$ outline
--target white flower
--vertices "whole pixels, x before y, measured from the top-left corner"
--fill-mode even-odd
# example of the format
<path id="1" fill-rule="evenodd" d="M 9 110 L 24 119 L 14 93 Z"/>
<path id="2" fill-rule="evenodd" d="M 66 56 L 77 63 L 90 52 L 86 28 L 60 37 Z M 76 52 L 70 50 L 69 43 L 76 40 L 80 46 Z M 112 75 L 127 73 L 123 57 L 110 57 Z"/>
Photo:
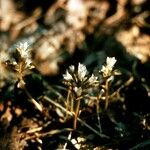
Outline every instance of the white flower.
<path id="1" fill-rule="evenodd" d="M 25 51 L 27 50 L 29 45 L 28 44 L 27 42 L 23 43 L 20 43 L 20 44 L 19 48 Z"/>
<path id="2" fill-rule="evenodd" d="M 66 74 L 63 75 L 63 78 L 68 81 L 72 80 L 73 79 L 71 75 L 68 71 L 69 70 L 66 70 Z"/>
<path id="3" fill-rule="evenodd" d="M 28 58 L 26 58 L 25 63 L 26 68 L 32 69 L 35 68 L 32 64 L 32 60 Z"/>
<path id="4" fill-rule="evenodd" d="M 103 65 L 101 71 L 103 73 L 103 77 L 108 77 L 112 75 L 112 71 L 115 64 L 117 60 L 116 61 L 115 57 L 107 57 L 106 60 L 106 65 Z"/>
<path id="5" fill-rule="evenodd" d="M 114 66 L 117 60 L 116 61 L 115 57 L 107 57 L 106 60 L 107 67 L 112 69 Z"/>
<path id="6" fill-rule="evenodd" d="M 86 66 L 80 63 L 78 65 L 78 79 L 79 77 L 80 81 L 83 81 L 85 77 L 85 76 L 88 72 L 87 71 Z"/>
<path id="7" fill-rule="evenodd" d="M 73 92 L 77 95 L 75 96 L 79 97 L 86 94 L 88 89 L 89 89 L 96 86 L 96 83 L 98 86 L 98 77 L 97 77 L 93 74 L 90 76 L 87 70 L 86 66 L 80 63 L 79 63 L 77 68 L 76 69 L 74 65 L 70 66 L 68 70 L 65 71 L 67 72 L 63 75 L 64 81 L 65 79 L 64 84 L 65 84 L 73 90 Z"/>
<path id="8" fill-rule="evenodd" d="M 29 47 L 29 46 L 27 42 L 23 43 L 20 43 L 18 47 L 17 45 L 17 49 L 23 59 L 24 58 L 30 57 L 30 52 L 29 54 L 30 50 L 28 47 Z"/>
<path id="9" fill-rule="evenodd" d="M 107 74 L 112 71 L 112 68 L 110 68 L 106 66 L 103 65 L 101 71 L 102 72 L 106 74 Z"/>
<path id="10" fill-rule="evenodd" d="M 25 61 L 27 66 L 28 66 L 32 63 L 31 59 L 26 59 L 26 61 Z"/>
<path id="11" fill-rule="evenodd" d="M 82 88 L 80 87 L 74 87 L 74 90 L 77 95 L 77 96 L 81 96 L 82 92 Z"/>
<path id="12" fill-rule="evenodd" d="M 72 73 L 75 71 L 75 68 L 72 64 L 69 68 Z"/>
<path id="13" fill-rule="evenodd" d="M 90 84 L 96 83 L 98 78 L 99 77 L 97 77 L 92 74 L 88 81 L 89 81 Z"/>
<path id="14" fill-rule="evenodd" d="M 17 63 L 18 64 L 16 65 L 23 66 L 18 68 L 23 70 L 21 71 L 25 71 L 26 69 L 26 72 L 29 68 L 29 70 L 35 67 L 32 65 L 32 63 L 31 56 L 29 46 L 27 42 L 23 42 L 25 43 L 20 43 L 17 47 L 17 51 L 19 54 L 18 58 L 19 58 Z"/>

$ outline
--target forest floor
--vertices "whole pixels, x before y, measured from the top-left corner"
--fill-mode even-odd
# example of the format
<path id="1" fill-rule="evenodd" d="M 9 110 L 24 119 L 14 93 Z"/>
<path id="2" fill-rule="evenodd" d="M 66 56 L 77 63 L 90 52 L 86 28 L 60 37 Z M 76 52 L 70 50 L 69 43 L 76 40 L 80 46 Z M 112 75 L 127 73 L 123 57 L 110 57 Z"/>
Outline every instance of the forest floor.
<path id="1" fill-rule="evenodd" d="M 26 0 L 1 0 L 0 11 L 0 150 L 28 150 L 32 149 L 39 150 L 63 149 L 78 150 L 140 150 L 150 150 L 150 16 L 148 0 L 54 0 L 48 1 Z M 75 114 L 68 108 L 67 97 L 69 90 L 64 82 L 64 75 L 71 64 L 77 67 L 79 63 L 84 64 L 90 74 L 99 72 L 109 56 L 117 60 L 115 67 L 120 73 L 114 77 L 110 85 L 108 94 L 100 98 L 98 102 L 93 99 L 94 92 L 89 90 L 89 98 L 82 97 L 77 122 L 77 128 L 73 127 L 74 118 Z M 14 55 L 17 45 L 26 42 L 30 45 L 32 58 L 32 62 L 35 67 L 28 74 L 24 74 L 23 78 L 26 89 L 19 86 L 17 75 L 9 65 L 11 61 L 14 61 Z M 106 98 L 109 98 L 107 110 L 105 108 Z"/>

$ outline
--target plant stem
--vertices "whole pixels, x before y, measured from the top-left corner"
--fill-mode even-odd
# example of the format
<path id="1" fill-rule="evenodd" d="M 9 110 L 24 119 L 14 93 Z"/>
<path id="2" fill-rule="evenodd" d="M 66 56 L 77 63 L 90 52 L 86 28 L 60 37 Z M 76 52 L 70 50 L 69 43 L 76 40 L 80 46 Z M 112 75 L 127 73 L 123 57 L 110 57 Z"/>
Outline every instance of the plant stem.
<path id="1" fill-rule="evenodd" d="M 71 95 L 71 105 L 70 103 L 71 106 L 70 111 L 73 112 L 74 112 L 74 100 L 72 94 Z"/>
<path id="2" fill-rule="evenodd" d="M 68 112 L 67 111 L 69 111 L 69 100 L 71 91 L 70 88 L 68 90 L 66 102 L 66 111 L 67 109 L 66 114 L 66 115 L 64 119 L 65 121 L 68 117 Z"/>
<path id="3" fill-rule="evenodd" d="M 102 133 L 102 129 L 100 121 L 99 108 L 99 101 L 101 96 L 98 96 L 96 100 L 96 110 L 98 122 L 99 128 L 100 133 Z"/>
<path id="4" fill-rule="evenodd" d="M 109 94 L 108 92 L 109 92 L 108 88 L 109 90 L 109 83 L 107 79 L 106 78 L 105 87 L 105 108 L 103 109 L 107 110 L 109 101 L 109 96 L 108 98 Z"/>
<path id="5" fill-rule="evenodd" d="M 80 100 L 77 100 L 77 103 L 75 112 L 74 119 L 73 128 L 76 129 L 77 125 L 77 120 L 79 112 L 80 104 Z"/>
<path id="6" fill-rule="evenodd" d="M 85 122 L 81 120 L 81 119 L 77 117 L 77 120 L 86 127 L 90 130 L 97 135 L 102 138 L 110 139 L 110 137 L 101 133 L 98 132 L 93 128 Z M 58 103 L 46 96 L 43 96 L 43 99 L 49 102 L 59 108 L 63 111 L 68 113 L 70 116 L 74 116 L 75 114 L 69 111 L 68 111 L 62 106 Z"/>

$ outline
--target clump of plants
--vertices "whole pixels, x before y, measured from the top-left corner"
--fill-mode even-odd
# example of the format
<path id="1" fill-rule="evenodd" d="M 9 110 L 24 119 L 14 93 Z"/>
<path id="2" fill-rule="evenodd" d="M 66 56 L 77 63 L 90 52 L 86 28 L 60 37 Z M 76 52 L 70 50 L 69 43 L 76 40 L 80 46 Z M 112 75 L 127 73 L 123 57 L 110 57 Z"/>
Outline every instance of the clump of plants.
<path id="1" fill-rule="evenodd" d="M 90 76 L 85 65 L 80 63 L 79 63 L 77 68 L 75 68 L 72 64 L 63 76 L 64 80 L 64 84 L 68 87 L 68 92 L 66 100 L 66 109 L 73 113 L 74 113 L 74 119 L 73 128 L 76 129 L 77 125 L 77 117 L 79 117 L 80 109 L 81 109 L 80 106 L 81 101 L 85 99 L 92 99 L 93 101 L 96 100 L 97 114 L 99 117 L 99 101 L 100 103 L 102 97 L 104 97 L 105 105 L 104 109 L 107 110 L 109 103 L 109 95 L 110 95 L 109 91 L 109 87 L 110 87 L 115 75 L 118 75 L 119 73 L 118 71 L 114 69 L 114 66 L 117 60 L 116 61 L 115 57 L 107 57 L 106 62 L 106 64 L 102 66 L 101 70 L 100 70 L 98 75 L 93 74 L 91 75 Z M 66 117 L 67 119 L 67 115 L 66 113 Z M 100 126 L 100 130 L 101 132 L 101 128 Z"/>
<path id="2" fill-rule="evenodd" d="M 74 130 L 78 130 L 78 121 L 88 128 L 101 137 L 110 138 L 102 133 L 103 131 L 101 125 L 100 114 L 100 110 L 107 111 L 110 102 L 111 96 L 116 92 L 114 91 L 110 91 L 110 89 L 111 85 L 114 80 L 115 76 L 120 74 L 118 70 L 115 69 L 115 65 L 117 61 L 114 57 L 107 57 L 106 59 L 106 63 L 101 67 L 97 73 L 89 73 L 85 65 L 81 63 L 78 63 L 78 66 L 71 65 L 62 76 L 63 76 L 63 82 L 64 84 L 67 88 L 67 93 L 65 98 L 65 105 L 63 106 L 57 102 L 54 102 L 49 96 L 45 95 L 41 95 L 42 99 L 42 100 L 46 100 L 60 109 L 65 113 L 63 120 L 63 122 L 66 122 L 70 117 L 73 121 L 73 123 L 72 130 L 68 130 L 70 131 L 68 138 L 69 141 L 71 139 L 72 131 Z M 44 114 L 42 103 L 38 103 L 31 95 L 26 86 L 26 82 L 25 79 L 26 75 L 30 74 L 32 69 L 34 68 L 34 66 L 32 62 L 31 54 L 31 50 L 27 42 L 23 43 L 20 43 L 16 48 L 16 49 L 13 54 L 13 58 L 9 60 L 4 59 L 5 66 L 11 70 L 15 76 L 16 84 L 16 88 L 21 89 L 28 97 L 31 103 L 33 103 L 36 109 L 38 109 L 40 113 Z M 88 104 L 88 101 L 91 101 L 95 104 L 96 108 L 97 119 L 98 123 L 99 131 L 96 130 L 89 125 L 85 122 L 80 119 L 80 115 L 84 106 L 85 108 Z M 64 148 L 67 147 L 67 142 L 64 147 Z M 104 105 L 100 105 L 101 101 Z"/>
<path id="3" fill-rule="evenodd" d="M 31 71 L 34 67 L 33 62 L 32 64 L 31 51 L 27 42 L 23 42 L 25 43 L 20 43 L 20 44 L 16 46 L 16 50 L 12 53 L 12 58 L 10 58 L 7 60 L 3 61 L 3 65 L 5 63 L 6 70 L 9 70 L 8 74 L 12 73 L 14 78 L 13 79 L 17 82 L 15 83 L 18 89 L 22 89 L 26 94 L 31 102 L 35 105 L 38 110 L 42 111 L 42 109 L 41 105 L 38 104 L 34 98 L 33 99 L 31 95 L 28 91 L 26 87 L 25 76 L 31 73 Z M 4 65 L 3 66 L 4 68 Z"/>

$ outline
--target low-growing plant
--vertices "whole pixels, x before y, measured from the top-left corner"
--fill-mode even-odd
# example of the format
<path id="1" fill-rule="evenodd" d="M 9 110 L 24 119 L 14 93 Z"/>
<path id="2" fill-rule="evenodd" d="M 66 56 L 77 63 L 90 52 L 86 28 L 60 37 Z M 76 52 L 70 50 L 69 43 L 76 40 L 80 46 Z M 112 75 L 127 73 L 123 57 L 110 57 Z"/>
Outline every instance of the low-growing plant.
<path id="1" fill-rule="evenodd" d="M 99 113 L 99 103 L 103 95 L 104 98 L 105 96 L 105 105 L 104 109 L 107 110 L 109 102 L 109 90 L 110 84 L 114 77 L 114 75 L 117 75 L 119 71 L 115 70 L 114 71 L 114 66 L 117 60 L 116 61 L 115 57 L 107 57 L 106 61 L 106 65 L 103 65 L 101 71 L 100 69 L 99 74 L 98 76 L 94 74 L 90 75 L 89 74 L 85 65 L 80 63 L 79 63 L 77 68 L 74 66 L 72 64 L 63 76 L 64 80 L 64 84 L 68 87 L 68 92 L 66 102 L 66 109 L 73 113 L 74 113 L 74 119 L 73 128 L 76 129 L 77 127 L 77 116 L 78 118 L 81 107 L 80 109 L 80 101 L 89 98 L 90 100 L 91 89 L 95 91 L 96 91 L 94 96 L 91 97 L 93 98 L 91 99 L 96 100 L 96 108 L 97 112 L 100 131 L 101 132 L 100 120 Z M 66 119 L 68 117 L 67 113 L 66 115 Z M 96 86 L 96 90 L 95 88 Z"/>
<path id="2" fill-rule="evenodd" d="M 63 75 L 64 79 L 64 84 L 68 86 L 68 91 L 67 98 L 66 109 L 69 110 L 75 114 L 74 117 L 74 123 L 73 128 L 76 129 L 77 123 L 77 118 L 79 114 L 80 106 L 80 101 L 86 97 L 89 89 L 96 86 L 98 82 L 98 77 L 94 76 L 93 74 L 90 76 L 86 68 L 86 66 L 80 63 L 79 63 L 77 68 L 76 69 L 74 65 L 70 66 L 68 70 L 67 69 L 66 74 Z"/>
<path id="3" fill-rule="evenodd" d="M 118 74 L 118 71 L 114 69 L 114 66 L 117 60 L 113 57 L 107 57 L 106 60 L 106 64 L 102 66 L 103 67 L 99 70 L 99 74 L 95 75 L 94 73 L 90 74 L 89 73 L 85 65 L 80 63 L 79 62 L 77 67 L 76 67 L 72 65 L 67 69 L 65 74 L 63 74 L 63 82 L 68 88 L 67 87 L 66 108 L 67 112 L 69 111 L 74 114 L 74 119 L 73 128 L 76 129 L 77 127 L 77 119 L 82 109 L 80 106 L 82 101 L 86 99 L 90 99 L 96 101 L 96 110 L 99 124 L 100 132 L 102 131 L 101 129 L 99 112 L 100 108 L 100 101 L 104 99 L 105 103 L 104 110 L 107 110 L 109 103 L 109 89 L 114 78 L 114 76 Z M 27 74 L 29 74 L 34 67 L 32 63 L 31 55 L 31 51 L 27 42 L 23 43 L 20 43 L 16 48 L 16 50 L 13 55 L 13 59 L 9 60 L 6 61 L 8 66 L 13 70 L 16 76 L 17 80 L 17 88 L 23 89 L 27 95 L 31 100 L 31 101 L 36 107 L 38 109 L 42 112 L 42 106 L 36 102 L 28 91 L 26 87 L 26 84 L 24 78 Z M 68 115 L 66 112 L 66 116 L 64 120 L 68 119 Z"/>
<path id="4" fill-rule="evenodd" d="M 13 56 L 14 57 L 10 60 L 7 60 L 6 62 L 8 67 L 11 68 L 11 69 L 14 73 L 16 77 L 17 81 L 16 80 L 17 84 L 17 88 L 24 90 L 24 91 L 27 95 L 31 101 L 36 107 L 38 110 L 42 111 L 42 109 L 41 105 L 36 102 L 36 101 L 31 95 L 28 91 L 26 87 L 26 84 L 24 78 L 27 74 L 31 73 L 31 69 L 35 68 L 34 67 L 33 63 L 32 65 L 31 52 L 31 48 L 30 50 L 29 46 L 27 42 L 23 43 L 21 43 L 16 47 L 16 51 L 14 51 Z"/>
<path id="5" fill-rule="evenodd" d="M 77 129 L 77 121 L 81 111 L 82 111 L 81 102 L 87 103 L 84 101 L 86 100 L 91 100 L 95 102 L 98 122 L 99 128 L 99 132 L 101 133 L 102 132 L 100 120 L 100 110 L 102 106 L 100 108 L 100 102 L 104 100 L 104 105 L 103 109 L 106 110 L 108 109 L 110 96 L 111 94 L 109 91 L 112 82 L 114 78 L 114 76 L 118 74 L 118 72 L 114 67 L 115 64 L 117 60 L 113 57 L 107 57 L 106 60 L 106 64 L 102 66 L 102 67 L 97 74 L 94 73 L 90 74 L 84 64 L 78 63 L 78 66 L 71 65 L 66 71 L 63 75 L 63 83 L 67 86 L 66 107 L 66 115 L 64 119 L 64 120 L 68 119 L 68 112 L 72 113 L 74 117 L 73 122 L 73 129 Z M 31 101 L 40 112 L 44 111 L 43 110 L 42 106 L 34 99 L 28 91 L 26 87 L 26 84 L 24 78 L 27 74 L 29 74 L 34 67 L 33 63 L 32 65 L 31 52 L 29 46 L 27 42 L 23 43 L 20 43 L 16 48 L 16 50 L 13 55 L 13 59 L 9 60 L 6 61 L 8 66 L 13 70 L 16 76 L 17 80 L 17 88 L 19 88 L 23 90 L 27 95 Z"/>
<path id="6" fill-rule="evenodd" d="M 115 92 L 116 91 L 110 91 L 111 86 L 112 88 L 112 83 L 114 80 L 114 76 L 119 74 L 119 72 L 114 67 L 117 61 L 114 57 L 107 57 L 106 59 L 106 63 L 98 70 L 97 74 L 95 73 L 89 73 L 85 65 L 78 62 L 78 66 L 71 65 L 66 71 L 63 75 L 63 82 L 66 87 L 67 85 L 67 92 L 66 97 L 63 97 L 63 101 L 65 98 L 65 108 L 58 103 L 53 100 L 54 99 L 51 100 L 47 95 L 41 96 L 44 100 L 46 100 L 60 109 L 65 113 L 64 121 L 66 121 L 69 117 L 69 116 L 73 117 L 73 129 L 69 129 L 70 133 L 67 140 L 71 139 L 72 131 L 77 129 L 77 123 L 78 121 L 95 133 L 100 137 L 109 138 L 107 135 L 104 135 L 102 130 L 100 116 L 100 110 L 104 111 L 108 111 L 110 101 Z M 8 56 L 3 60 L 5 65 L 3 65 L 3 63 L 0 63 L 4 68 L 6 64 L 6 66 L 10 68 L 10 72 L 12 71 L 15 76 L 16 82 L 15 86 L 17 89 L 21 89 L 24 93 L 25 92 L 29 99 L 34 105 L 38 110 L 44 114 L 43 107 L 43 106 L 36 101 L 32 96 L 28 90 L 26 86 L 26 81 L 25 79 L 26 75 L 30 74 L 32 69 L 34 68 L 31 57 L 31 51 L 27 42 L 23 43 L 20 43 L 16 48 L 16 49 L 12 55 L 13 56 L 11 59 L 7 60 Z M 98 123 L 99 131 L 96 130 L 85 122 L 80 119 L 79 117 L 83 109 L 83 106 L 89 106 L 89 102 L 91 102 L 95 105 Z M 64 147 L 66 147 L 68 143 L 66 143 Z"/>

